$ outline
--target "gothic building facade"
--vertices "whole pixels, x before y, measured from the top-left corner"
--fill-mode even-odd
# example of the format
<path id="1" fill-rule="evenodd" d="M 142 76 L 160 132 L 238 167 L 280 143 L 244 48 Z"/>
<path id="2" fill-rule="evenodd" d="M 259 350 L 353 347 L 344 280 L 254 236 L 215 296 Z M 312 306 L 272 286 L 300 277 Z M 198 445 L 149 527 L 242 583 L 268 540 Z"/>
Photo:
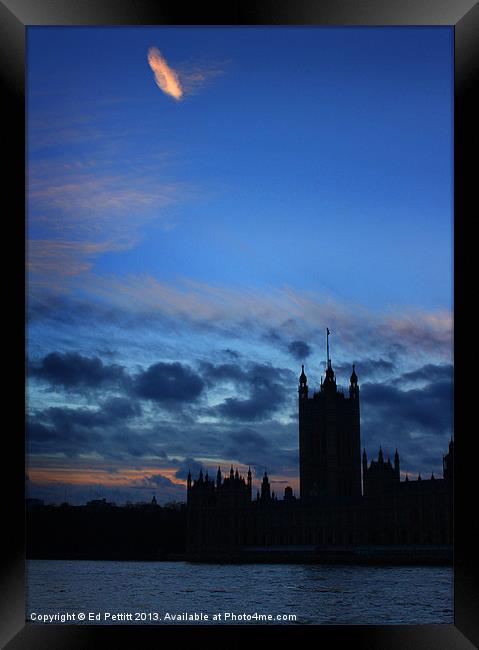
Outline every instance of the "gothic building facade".
<path id="1" fill-rule="evenodd" d="M 360 423 L 358 379 L 354 368 L 350 379 L 349 396 L 338 390 L 333 369 L 328 354 L 326 374 L 319 391 L 309 397 L 307 381 L 303 366 L 299 381 L 299 448 L 300 470 L 300 494 L 303 501 L 320 498 L 338 499 L 361 497 Z"/>
<path id="2" fill-rule="evenodd" d="M 347 396 L 338 388 L 327 345 L 327 371 L 319 389 L 310 395 L 303 365 L 298 390 L 300 497 L 296 498 L 291 487 L 287 486 L 281 499 L 272 491 L 267 473 L 262 477 L 261 490 L 253 499 L 251 469 L 244 478 L 231 466 L 228 476 L 223 476 L 219 467 L 215 480 L 201 473 L 195 482 L 189 473 L 187 483 L 187 553 L 190 559 L 231 559 L 274 550 L 295 553 L 357 550 L 374 547 L 399 549 L 426 548 L 452 549 L 452 527 L 453 440 L 443 460 L 443 476 L 401 480 L 399 454 L 396 449 L 393 461 L 385 460 L 380 447 L 377 460 L 368 461 L 365 449 L 361 457 L 360 424 L 360 394 L 358 378 L 353 364 Z"/>

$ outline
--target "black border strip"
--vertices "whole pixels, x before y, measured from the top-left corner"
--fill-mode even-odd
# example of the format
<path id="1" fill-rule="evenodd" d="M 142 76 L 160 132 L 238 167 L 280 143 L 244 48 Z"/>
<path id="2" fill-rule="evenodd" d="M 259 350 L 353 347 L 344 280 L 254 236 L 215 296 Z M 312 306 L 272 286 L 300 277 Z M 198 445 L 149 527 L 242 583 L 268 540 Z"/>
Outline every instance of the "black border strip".
<path id="1" fill-rule="evenodd" d="M 159 626 L 25 626 L 24 408 L 25 236 L 24 220 L 25 152 L 24 112 L 25 90 L 25 27 L 36 25 L 277 25 L 300 24 L 327 25 L 451 25 L 455 31 L 454 177 L 454 265 L 455 331 L 454 426 L 455 430 L 454 541 L 455 625 L 381 626 L 314 626 L 315 642 L 327 648 L 332 644 L 342 643 L 370 650 L 417 648 L 441 650 L 472 648 L 470 641 L 479 647 L 479 582 L 473 570 L 479 544 L 474 528 L 476 507 L 474 484 L 476 459 L 472 451 L 472 439 L 477 435 L 471 407 L 474 403 L 475 378 L 465 379 L 465 341 L 475 342 L 474 322 L 467 318 L 466 297 L 473 300 L 475 293 L 466 295 L 465 282 L 467 278 L 475 279 L 473 238 L 468 229 L 477 213 L 475 197 L 477 164 L 476 123 L 479 107 L 472 92 L 478 87 L 479 67 L 479 4 L 474 0 L 324 0 L 296 0 L 236 1 L 217 6 L 201 4 L 184 6 L 179 2 L 148 0 L 0 0 L 0 78 L 4 90 L 2 94 L 4 149 L 7 176 L 3 184 L 4 225 L 10 230 L 5 238 L 10 256 L 3 286 L 11 290 L 6 305 L 4 321 L 11 325 L 5 348 L 15 356 L 5 368 L 18 370 L 14 380 L 9 382 L 9 408 L 14 404 L 12 425 L 4 427 L 3 445 L 10 445 L 4 452 L 3 471 L 6 475 L 2 506 L 6 514 L 3 541 L 6 545 L 1 579 L 2 593 L 0 600 L 1 643 L 10 649 L 33 648 L 53 650 L 97 647 L 116 640 L 137 647 L 142 643 L 178 642 L 186 628 Z M 268 626 L 206 627 L 194 626 L 188 629 L 197 645 L 210 640 L 213 631 L 216 643 L 241 646 L 253 639 L 270 644 L 278 628 Z M 295 640 L 305 628 L 283 625 L 280 636 L 287 643 Z M 22 323 L 9 318 L 12 311 Z"/>

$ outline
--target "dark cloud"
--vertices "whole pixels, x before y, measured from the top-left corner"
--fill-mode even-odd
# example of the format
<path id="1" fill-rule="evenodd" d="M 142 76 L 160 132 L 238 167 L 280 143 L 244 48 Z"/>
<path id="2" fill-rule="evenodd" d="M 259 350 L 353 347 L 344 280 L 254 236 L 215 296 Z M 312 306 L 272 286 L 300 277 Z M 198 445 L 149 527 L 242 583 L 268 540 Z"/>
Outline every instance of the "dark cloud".
<path id="1" fill-rule="evenodd" d="M 57 431 L 46 426 L 38 422 L 34 421 L 27 421 L 26 431 L 28 440 L 34 442 L 43 443 L 57 440 L 58 436 Z"/>
<path id="2" fill-rule="evenodd" d="M 113 400 L 108 409 L 97 409 L 52 407 L 32 413 L 27 420 L 27 442 L 31 453 L 63 453 L 70 457 L 94 453 L 100 454 L 104 459 L 117 460 L 139 458 L 145 456 L 153 458 L 166 458 L 166 453 L 161 447 L 161 437 L 155 428 L 133 427 L 125 426 L 125 404 L 118 408 L 119 402 Z M 138 412 L 133 404 L 128 417 Z M 115 416 L 112 412 L 112 404 L 117 411 Z"/>
<path id="3" fill-rule="evenodd" d="M 252 363 L 243 368 L 234 364 L 224 364 L 216 366 L 205 362 L 202 366 L 203 374 L 209 383 L 213 381 L 233 381 L 249 394 L 245 397 L 229 397 L 212 410 L 212 414 L 223 418 L 244 421 L 252 421 L 264 418 L 283 406 L 287 400 L 287 392 L 290 386 L 295 384 L 295 379 L 291 370 L 278 368 L 266 364 Z"/>
<path id="4" fill-rule="evenodd" d="M 103 413 L 109 418 L 110 422 L 113 421 L 122 420 L 139 416 L 143 413 L 140 404 L 129 398 L 121 397 L 113 397 L 102 403 L 101 406 Z"/>
<path id="5" fill-rule="evenodd" d="M 146 487 L 150 488 L 167 487 L 175 486 L 175 484 L 168 478 L 160 474 L 155 474 L 148 476 L 144 477 L 134 483 L 134 487 Z M 184 496 L 184 488 L 180 488 L 182 489 L 182 496 Z"/>
<path id="6" fill-rule="evenodd" d="M 288 369 L 275 367 L 269 364 L 250 362 L 243 365 L 235 364 L 221 364 L 215 365 L 209 362 L 202 362 L 200 365 L 200 370 L 204 379 L 210 381 L 214 380 L 221 381 L 233 381 L 248 388 L 259 387 L 267 387 L 275 383 L 283 384 L 285 387 L 292 382 L 295 386 L 296 379 L 294 373 Z"/>
<path id="7" fill-rule="evenodd" d="M 452 364 L 443 364 L 437 365 L 431 364 L 427 364 L 413 371 L 402 374 L 394 383 L 411 382 L 411 383 L 418 382 L 448 382 L 452 381 L 453 373 L 453 368 Z"/>
<path id="8" fill-rule="evenodd" d="M 226 398 L 223 403 L 217 406 L 215 410 L 216 414 L 227 419 L 249 421 L 261 419 L 275 411 L 281 405 L 281 401 L 282 389 L 280 394 L 276 394 L 260 392 L 249 399 Z"/>
<path id="9" fill-rule="evenodd" d="M 313 350 L 309 343 L 308 343 L 303 339 L 298 338 L 291 340 L 291 333 L 287 334 L 280 329 L 270 328 L 265 332 L 264 331 L 262 339 L 273 345 L 277 348 L 290 354 L 293 358 L 299 362 L 304 361 L 312 354 Z M 282 325 L 287 331 L 293 326 L 293 330 L 297 329 L 293 320 L 289 320 Z M 297 337 L 300 332 L 296 332 Z"/>
<path id="10" fill-rule="evenodd" d="M 355 371 L 358 376 L 358 379 L 360 383 L 366 379 L 371 379 L 383 375 L 390 375 L 394 373 L 396 369 L 395 365 L 392 361 L 382 358 L 378 359 L 363 359 L 349 363 L 335 364 L 333 362 L 333 367 L 337 376 L 349 382 L 349 380 L 352 370 L 352 363 L 355 363 Z"/>
<path id="11" fill-rule="evenodd" d="M 56 428 L 67 432 L 76 428 L 91 429 L 97 427 L 103 427 L 111 423 L 105 412 L 98 410 L 79 408 L 75 409 L 71 408 L 51 407 L 41 412 L 37 413 L 37 417 L 41 419 L 46 420 L 53 424 Z"/>
<path id="12" fill-rule="evenodd" d="M 295 340 L 288 344 L 287 349 L 291 353 L 293 357 L 299 361 L 302 361 L 306 359 L 311 355 L 312 351 L 311 347 L 303 341 L 299 340 Z"/>
<path id="13" fill-rule="evenodd" d="M 188 473 L 190 470 L 194 480 L 199 474 L 200 470 L 204 468 L 203 464 L 193 458 L 188 457 L 183 461 L 181 461 L 179 467 L 175 473 L 176 478 L 187 480 Z"/>
<path id="14" fill-rule="evenodd" d="M 159 402 L 188 402 L 196 400 L 201 394 L 204 388 L 204 382 L 202 378 L 188 367 L 177 362 L 173 363 L 166 363 L 160 362 L 150 366 L 147 370 L 137 375 L 134 381 L 134 390 L 137 395 L 142 398 Z"/>
<path id="15" fill-rule="evenodd" d="M 86 430 L 79 427 L 75 427 L 73 423 L 66 421 L 66 426 L 59 426 L 53 421 L 44 423 L 29 417 L 26 424 L 26 428 L 27 444 L 30 452 L 35 453 L 63 453 L 67 456 L 72 457 L 76 456 L 81 453 L 96 451 L 102 448 L 104 441 L 103 437 L 97 432 L 92 430 Z"/>
<path id="16" fill-rule="evenodd" d="M 247 363 L 243 365 L 230 363 L 216 364 L 209 362 L 201 362 L 200 367 L 200 372 L 206 384 L 210 387 L 232 382 L 238 389 L 238 396 L 228 397 L 220 404 L 211 409 L 205 409 L 203 414 L 224 419 L 244 421 L 253 421 L 264 418 L 282 406 L 287 399 L 287 390 L 296 383 L 294 375 L 289 369 L 277 368 L 267 364 Z"/>
<path id="17" fill-rule="evenodd" d="M 452 421 L 452 386 L 450 382 L 441 381 L 429 384 L 423 388 L 404 391 L 394 386 L 382 384 L 364 384 L 362 388 L 362 395 L 364 406 L 363 411 L 368 410 L 371 415 L 383 428 L 406 431 L 417 430 L 434 435 L 451 431 Z"/>
<path id="18" fill-rule="evenodd" d="M 69 431 L 76 428 L 89 429 L 98 428 L 107 429 L 121 421 L 140 415 L 141 411 L 139 405 L 126 398 L 112 398 L 102 404 L 99 409 L 81 408 L 50 407 L 42 411 L 37 411 L 35 414 L 36 419 L 40 421 L 47 422 L 60 430 Z"/>
<path id="19" fill-rule="evenodd" d="M 263 339 L 267 341 L 274 344 L 279 344 L 284 345 L 285 342 L 283 338 L 276 329 L 270 328 L 268 330 L 263 333 Z"/>
<path id="20" fill-rule="evenodd" d="M 274 423 L 257 424 L 254 428 L 242 428 L 235 430 L 225 431 L 222 437 L 221 455 L 251 468 L 255 478 L 261 479 L 266 468 L 269 472 L 287 474 L 293 477 L 298 473 L 297 427 L 287 427 L 285 431 L 286 437 L 278 436 L 277 431 L 281 429 L 281 425 Z M 285 449 L 285 445 L 291 445 L 292 449 Z"/>
<path id="21" fill-rule="evenodd" d="M 242 356 L 238 352 L 229 348 L 227 348 L 221 351 L 225 354 L 224 355 L 232 359 L 238 359 Z"/>
<path id="22" fill-rule="evenodd" d="M 402 459 L 402 467 L 412 471 L 433 471 L 438 475 L 441 471 L 442 455 L 446 452 L 448 439 L 452 433 L 453 422 L 452 415 L 453 396 L 451 375 L 449 371 L 449 380 L 434 381 L 422 387 L 403 391 L 395 384 L 377 384 L 367 383 L 362 386 L 361 391 L 362 402 L 361 406 L 362 420 L 361 438 L 363 446 L 376 455 L 380 444 L 385 452 L 392 456 L 397 447 Z M 425 374 L 420 373 L 411 373 L 417 380 Z M 422 461 L 427 461 L 426 467 Z"/>
<path id="23" fill-rule="evenodd" d="M 248 383 L 248 374 L 237 364 L 232 363 L 218 364 L 216 365 L 210 362 L 201 362 L 200 369 L 203 379 L 210 385 L 214 385 L 219 382 L 232 381 L 243 383 Z"/>
<path id="24" fill-rule="evenodd" d="M 248 464 L 257 461 L 258 457 L 264 453 L 268 448 L 271 449 L 271 443 L 262 435 L 256 431 L 251 429 L 243 429 L 229 434 L 224 452 L 228 457 L 235 458 L 249 458 Z"/>
<path id="25" fill-rule="evenodd" d="M 88 420 L 84 412 L 74 415 L 66 409 L 46 409 L 36 414 L 39 420 L 31 419 L 28 434 L 30 452 L 37 454 L 64 453 L 70 460 L 73 473 L 77 464 L 83 466 L 85 462 L 81 455 L 95 453 L 100 455 L 102 467 L 142 467 L 145 462 L 141 459 L 148 456 L 148 467 L 153 466 L 157 460 L 159 470 L 166 465 L 176 467 L 176 477 L 184 480 L 190 468 L 195 479 L 201 469 L 208 470 L 212 479 L 219 463 L 223 472 L 229 471 L 229 464 L 250 465 L 254 476 L 260 479 L 265 469 L 270 473 L 279 473 L 294 477 L 298 472 L 297 426 L 268 421 L 256 423 L 254 427 L 237 427 L 236 423 L 196 424 L 186 431 L 181 423 L 163 424 L 147 427 L 126 427 L 120 424 L 105 428 L 96 426 L 98 420 Z M 211 461 L 196 461 L 198 457 L 209 457 Z M 65 419 L 71 420 L 69 426 L 64 429 Z M 178 460 L 177 456 L 184 456 L 187 460 Z M 96 425 L 91 429 L 87 428 L 88 424 Z"/>
<path id="26" fill-rule="evenodd" d="M 85 357 L 76 352 L 61 353 L 53 352 L 44 357 L 39 363 L 30 365 L 30 375 L 47 381 L 54 386 L 61 386 L 66 389 L 77 388 L 95 388 L 108 385 L 119 385 L 125 382 L 126 377 L 123 367 L 115 364 L 107 365 L 98 357 Z"/>
<path id="27" fill-rule="evenodd" d="M 137 428 L 129 427 L 110 433 L 104 437 L 104 443 L 102 451 L 104 457 L 112 457 L 126 459 L 132 458 L 136 461 L 145 456 L 152 458 L 167 459 L 166 451 L 160 447 L 162 440 L 161 435 L 154 429 Z"/>
<path id="28" fill-rule="evenodd" d="M 253 430 L 247 429 L 242 429 L 242 430 L 235 432 L 230 435 L 230 440 L 231 440 L 244 446 L 252 446 L 256 449 L 263 449 L 268 446 L 268 442 L 263 435 L 260 434 Z"/>

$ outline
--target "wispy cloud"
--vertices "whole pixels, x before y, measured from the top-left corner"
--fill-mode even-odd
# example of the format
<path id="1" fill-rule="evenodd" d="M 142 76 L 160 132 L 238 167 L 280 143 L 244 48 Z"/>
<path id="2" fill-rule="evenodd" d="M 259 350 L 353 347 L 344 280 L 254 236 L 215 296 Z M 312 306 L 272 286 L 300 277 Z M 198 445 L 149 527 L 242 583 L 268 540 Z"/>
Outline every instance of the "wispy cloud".
<path id="1" fill-rule="evenodd" d="M 181 99 L 183 95 L 183 91 L 176 73 L 167 63 L 165 59 L 156 47 L 150 47 L 147 56 L 148 62 L 154 74 L 155 81 L 158 87 L 166 94 L 177 100 Z"/>
<path id="2" fill-rule="evenodd" d="M 143 160 L 132 166 L 129 173 L 112 173 L 101 168 L 92 172 L 96 161 L 90 159 L 89 164 L 73 161 L 69 164 L 61 162 L 56 163 L 43 161 L 30 164 L 28 184 L 28 236 L 27 262 L 30 275 L 30 287 L 43 286 L 64 293 L 69 287 L 59 285 L 58 278 L 72 278 L 90 269 L 95 259 L 103 253 L 124 251 L 136 246 L 141 239 L 145 227 L 151 224 L 164 230 L 170 230 L 175 226 L 168 208 L 172 205 L 190 198 L 196 191 L 190 184 L 166 178 L 163 160 Z"/>
<path id="3" fill-rule="evenodd" d="M 429 311 L 413 307 L 397 307 L 378 312 L 322 294 L 299 290 L 290 286 L 274 287 L 264 290 L 249 287 L 212 285 L 188 279 L 172 284 L 161 282 L 149 274 L 107 278 L 90 275 L 83 278 L 82 287 L 101 297 L 110 304 L 128 311 L 131 307 L 146 312 L 180 318 L 190 325 L 208 325 L 214 328 L 232 328 L 239 332 L 239 326 L 247 327 L 249 334 L 255 329 L 260 336 L 270 335 L 273 330 L 279 347 L 283 347 L 285 341 L 309 341 L 323 338 L 325 328 L 327 324 L 341 348 L 357 358 L 373 349 L 380 351 L 387 348 L 390 356 L 416 354 L 438 354 L 447 360 L 451 358 L 452 330 L 452 314 L 447 310 Z"/>
<path id="4" fill-rule="evenodd" d="M 94 257 L 100 253 L 124 250 L 132 245 L 126 242 L 122 244 L 107 240 L 102 242 L 59 240 L 29 240 L 28 245 L 27 270 L 35 277 L 35 281 L 46 280 L 45 276 L 59 276 L 64 279 L 69 276 L 75 276 L 90 269 Z"/>
<path id="5" fill-rule="evenodd" d="M 212 61 L 196 59 L 186 61 L 177 65 L 174 70 L 168 65 L 166 61 L 157 48 L 151 47 L 148 51 L 148 62 L 154 73 L 155 82 L 162 91 L 178 100 L 184 99 L 185 96 L 196 95 L 200 93 L 202 89 L 209 86 L 216 77 L 224 74 L 228 61 Z"/>
<path id="6" fill-rule="evenodd" d="M 87 224 L 89 228 L 95 225 L 95 235 L 104 225 L 104 219 L 109 219 L 108 230 L 118 222 L 118 218 L 125 215 L 136 222 L 148 210 L 153 211 L 170 204 L 186 193 L 184 184 L 164 181 L 157 178 L 147 179 L 137 178 L 123 174 L 113 175 L 102 174 L 94 176 L 88 172 L 70 171 L 70 173 L 46 178 L 32 178 L 29 184 L 29 201 L 33 219 L 37 219 L 40 214 L 48 215 L 48 226 L 53 227 L 60 225 L 62 232 L 73 227 L 77 229 Z"/>
<path id="7" fill-rule="evenodd" d="M 38 110 L 28 115 L 28 149 L 30 153 L 35 151 L 70 145 L 82 145 L 96 143 L 103 140 L 105 136 L 104 132 L 94 114 L 84 114 L 71 113 L 67 115 L 63 112 L 50 106 L 48 112 Z"/>
<path id="8" fill-rule="evenodd" d="M 180 80 L 183 91 L 185 95 L 198 95 L 202 89 L 210 85 L 214 78 L 220 75 L 224 74 L 228 61 L 216 62 L 196 60 L 186 62 L 178 65 L 177 70 L 177 75 Z"/>
<path id="9" fill-rule="evenodd" d="M 233 285 L 212 285 L 185 278 L 167 282 L 147 274 L 108 275 L 86 271 L 69 279 L 70 293 L 52 291 L 49 295 L 37 293 L 31 307 L 31 319 L 40 318 L 51 326 L 67 321 L 76 328 L 84 326 L 95 327 L 97 332 L 113 327 L 129 335 L 122 341 L 130 353 L 142 354 L 131 334 L 134 329 L 145 338 L 169 346 L 167 332 L 185 335 L 199 342 L 216 341 L 217 345 L 257 351 L 263 361 L 275 359 L 289 365 L 292 359 L 306 363 L 307 374 L 319 382 L 325 352 L 324 327 L 330 327 L 334 366 L 349 376 L 351 363 L 356 363 L 362 382 L 366 377 L 386 379 L 428 363 L 452 363 L 453 318 L 447 309 L 436 311 L 403 306 L 378 310 L 369 309 L 317 292 L 310 292 L 289 286 L 262 288 Z M 191 353 L 194 359 L 198 357 L 198 345 Z"/>

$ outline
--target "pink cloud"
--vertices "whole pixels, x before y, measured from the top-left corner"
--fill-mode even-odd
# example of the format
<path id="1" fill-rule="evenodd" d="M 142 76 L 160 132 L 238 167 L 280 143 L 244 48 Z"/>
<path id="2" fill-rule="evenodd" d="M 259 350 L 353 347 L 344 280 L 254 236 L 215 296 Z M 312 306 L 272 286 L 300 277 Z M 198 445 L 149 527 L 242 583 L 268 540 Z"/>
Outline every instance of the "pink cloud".
<path id="1" fill-rule="evenodd" d="M 176 73 L 167 63 L 165 59 L 156 47 L 150 47 L 147 56 L 148 62 L 154 74 L 155 81 L 157 85 L 165 94 L 169 95 L 179 101 L 184 93 Z"/>

